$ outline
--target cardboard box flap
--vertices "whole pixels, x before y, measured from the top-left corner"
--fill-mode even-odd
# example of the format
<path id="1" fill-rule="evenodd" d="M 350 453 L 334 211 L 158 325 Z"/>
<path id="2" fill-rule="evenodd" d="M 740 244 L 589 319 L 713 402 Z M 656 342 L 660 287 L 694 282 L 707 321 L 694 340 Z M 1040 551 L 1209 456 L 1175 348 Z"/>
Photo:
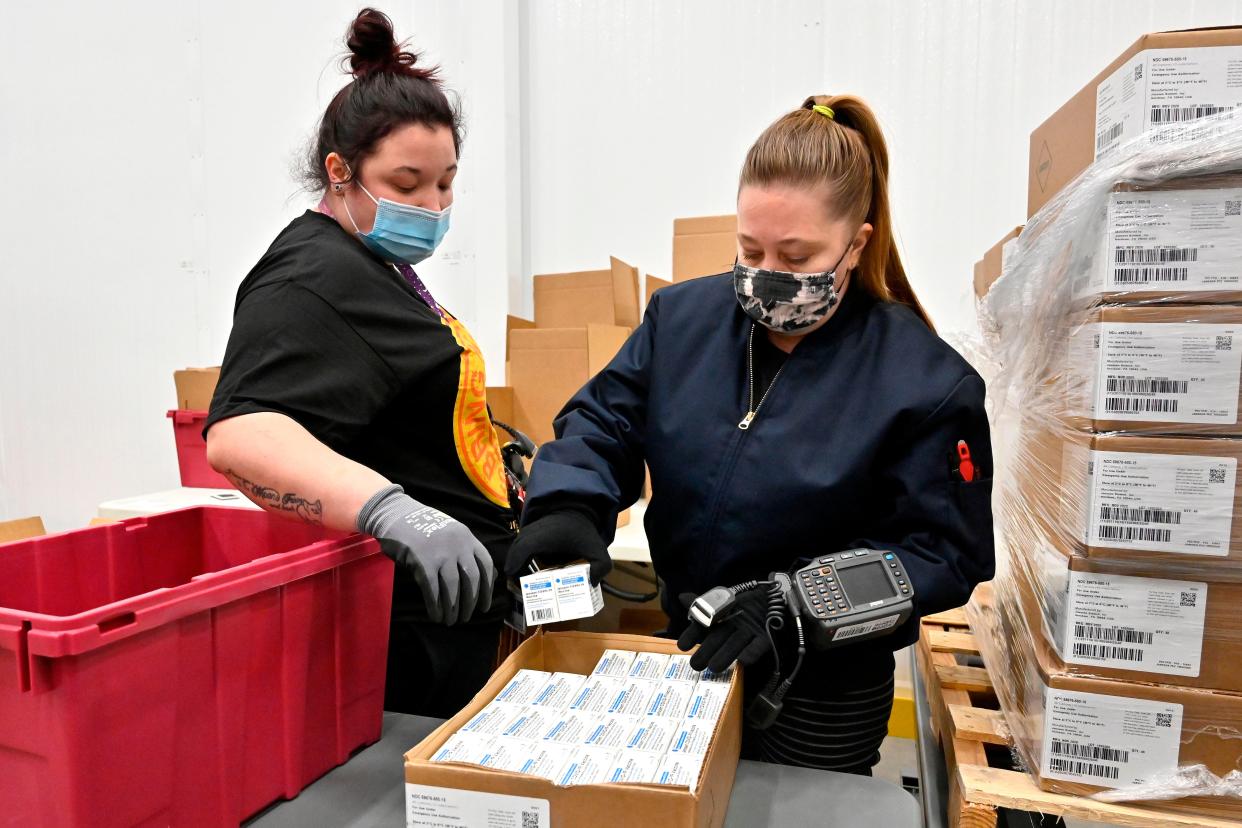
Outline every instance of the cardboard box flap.
<path id="1" fill-rule="evenodd" d="M 512 315 L 507 315 L 506 320 L 506 360 L 508 360 L 512 347 L 512 335 L 514 331 L 532 329 L 536 327 L 536 322 Z"/>
<path id="2" fill-rule="evenodd" d="M 610 262 L 614 300 L 614 320 L 617 325 L 633 328 L 639 325 L 639 311 L 638 268 L 630 265 L 614 257 L 610 257 Z"/>
<path id="3" fill-rule="evenodd" d="M 674 218 L 674 235 L 687 235 L 721 233 L 735 234 L 737 225 L 736 215 L 720 215 L 716 216 Z"/>
<path id="4" fill-rule="evenodd" d="M 651 299 L 655 292 L 664 287 L 671 286 L 673 282 L 648 274 L 645 276 L 645 302 L 644 307 L 650 303 Z"/>
<path id="5" fill-rule="evenodd" d="M 674 219 L 673 260 L 672 278 L 676 282 L 725 272 L 731 268 L 736 256 L 736 216 L 735 215 Z"/>
<path id="6" fill-rule="evenodd" d="M 588 346 L 588 371 L 593 376 L 603 370 L 618 352 L 630 335 L 630 329 L 616 326 L 590 325 L 587 330 Z"/>

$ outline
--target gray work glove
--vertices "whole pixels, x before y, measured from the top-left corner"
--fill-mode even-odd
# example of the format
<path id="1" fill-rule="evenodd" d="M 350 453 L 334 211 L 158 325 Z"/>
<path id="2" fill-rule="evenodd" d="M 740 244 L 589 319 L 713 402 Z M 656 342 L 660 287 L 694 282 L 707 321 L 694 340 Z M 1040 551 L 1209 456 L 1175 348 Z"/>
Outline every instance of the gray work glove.
<path id="1" fill-rule="evenodd" d="M 490 609 L 495 572 L 492 560 L 486 549 L 463 524 L 442 512 L 416 501 L 404 493 L 400 485 L 390 485 L 375 493 L 361 508 L 356 519 L 357 530 L 377 538 L 385 554 L 411 573 L 422 591 L 429 618 L 447 625 L 468 620 L 476 610 L 486 612 Z"/>

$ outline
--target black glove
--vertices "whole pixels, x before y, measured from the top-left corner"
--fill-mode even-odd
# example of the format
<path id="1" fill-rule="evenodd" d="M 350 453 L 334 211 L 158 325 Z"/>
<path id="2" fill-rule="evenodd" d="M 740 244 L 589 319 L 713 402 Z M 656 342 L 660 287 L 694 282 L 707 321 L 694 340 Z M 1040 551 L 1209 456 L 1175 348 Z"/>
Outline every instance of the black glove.
<path id="1" fill-rule="evenodd" d="M 737 595 L 728 615 L 717 621 L 709 628 L 703 626 L 692 618 L 678 640 L 678 648 L 687 652 L 699 643 L 699 647 L 690 660 L 690 666 L 696 670 L 710 669 L 713 673 L 723 673 L 735 660 L 744 667 L 753 666 L 771 647 L 766 627 L 767 589 L 750 589 Z M 681 603 L 688 609 L 697 596 L 686 592 L 680 596 Z"/>
<path id="2" fill-rule="evenodd" d="M 567 564 L 582 558 L 589 562 L 591 584 L 597 584 L 613 568 L 608 549 L 591 519 L 584 512 L 574 509 L 564 509 L 552 512 L 524 526 L 510 547 L 505 560 L 505 573 L 511 577 L 527 574 L 527 564 L 536 557 L 540 566 L 545 567 Z"/>

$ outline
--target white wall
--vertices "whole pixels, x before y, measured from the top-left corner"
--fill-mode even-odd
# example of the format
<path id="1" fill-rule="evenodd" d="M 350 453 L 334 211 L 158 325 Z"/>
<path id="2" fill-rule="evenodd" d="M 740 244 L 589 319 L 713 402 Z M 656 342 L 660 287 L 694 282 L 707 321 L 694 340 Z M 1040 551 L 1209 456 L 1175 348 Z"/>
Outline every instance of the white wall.
<path id="1" fill-rule="evenodd" d="M 452 233 L 439 259 L 422 269 L 435 293 L 471 325 L 498 377 L 505 311 L 530 313 L 530 273 L 601 267 L 611 253 L 659 276 L 670 274 L 672 218 L 732 211 L 737 171 L 746 147 L 770 121 L 815 92 L 857 92 L 874 103 L 890 136 L 896 221 L 912 281 L 943 331 L 972 329 L 969 270 L 982 251 L 1024 215 L 1026 139 L 1031 129 L 1138 35 L 1149 30 L 1242 22 L 1242 2 L 1014 0 L 892 0 L 864 3 L 671 0 L 405 0 L 381 4 L 462 95 L 470 121 Z M 6 193 L 0 207 L 0 519 L 38 512 L 56 530 L 85 524 L 99 501 L 176 485 L 176 466 L 165 411 L 174 402 L 170 373 L 179 366 L 216 363 L 223 354 L 236 286 L 278 230 L 309 203 L 288 172 L 327 101 L 345 80 L 335 66 L 346 24 L 361 3 L 338 0 L 184 3 L 127 0 L 115 3 L 8 4 L 0 14 L 0 161 Z"/>
<path id="2" fill-rule="evenodd" d="M 747 147 L 770 122 L 814 93 L 859 93 L 875 107 L 889 138 L 895 222 L 910 279 L 942 332 L 975 329 L 970 283 L 972 264 L 1009 229 L 1025 220 L 1028 133 L 1141 34 L 1153 30 L 1242 23 L 1242 2 L 1018 0 L 897 0 L 798 2 L 719 0 L 600 2 L 544 0 L 529 4 L 531 117 L 528 211 L 531 223 L 530 257 L 534 273 L 596 267 L 612 253 L 660 277 L 670 276 L 673 217 L 734 212 L 737 175 Z"/>

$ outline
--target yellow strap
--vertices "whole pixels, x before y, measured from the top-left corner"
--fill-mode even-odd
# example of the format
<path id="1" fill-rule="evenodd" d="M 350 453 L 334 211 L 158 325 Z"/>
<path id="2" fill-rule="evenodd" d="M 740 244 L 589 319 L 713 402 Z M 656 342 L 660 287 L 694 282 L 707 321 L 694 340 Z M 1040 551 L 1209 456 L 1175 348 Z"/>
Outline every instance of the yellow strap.
<path id="1" fill-rule="evenodd" d="M 823 105 L 813 105 L 812 110 L 830 119 L 830 120 L 834 119 L 835 113 L 830 107 Z"/>

